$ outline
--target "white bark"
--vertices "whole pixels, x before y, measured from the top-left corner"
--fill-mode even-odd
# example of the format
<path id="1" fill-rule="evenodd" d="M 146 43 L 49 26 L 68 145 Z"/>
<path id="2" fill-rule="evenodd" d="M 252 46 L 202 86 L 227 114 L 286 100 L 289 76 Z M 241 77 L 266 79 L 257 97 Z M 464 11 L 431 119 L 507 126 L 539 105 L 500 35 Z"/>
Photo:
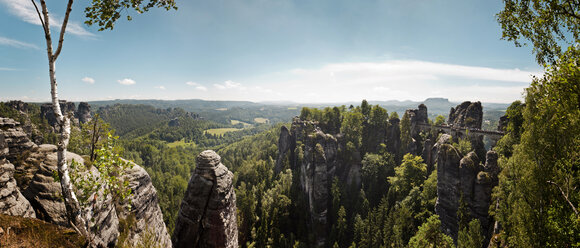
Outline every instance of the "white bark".
<path id="1" fill-rule="evenodd" d="M 72 226 L 83 236 L 88 237 L 88 232 L 86 226 L 86 222 L 82 217 L 80 205 L 73 190 L 66 158 L 67 147 L 70 139 L 70 120 L 62 113 L 59 102 L 55 69 L 55 63 L 57 58 L 60 53 L 64 39 L 64 35 L 69 16 L 72 9 L 73 0 L 69 0 L 64 20 L 61 28 L 57 52 L 53 53 L 52 41 L 49 22 L 49 16 L 45 0 L 40 0 L 42 11 L 42 17 L 38 9 L 35 0 L 31 0 L 35 6 L 44 30 L 47 49 L 47 53 L 49 65 L 49 73 L 51 89 L 51 99 L 55 116 L 60 129 L 60 135 L 58 145 L 58 171 L 62 192 L 69 220 Z"/>

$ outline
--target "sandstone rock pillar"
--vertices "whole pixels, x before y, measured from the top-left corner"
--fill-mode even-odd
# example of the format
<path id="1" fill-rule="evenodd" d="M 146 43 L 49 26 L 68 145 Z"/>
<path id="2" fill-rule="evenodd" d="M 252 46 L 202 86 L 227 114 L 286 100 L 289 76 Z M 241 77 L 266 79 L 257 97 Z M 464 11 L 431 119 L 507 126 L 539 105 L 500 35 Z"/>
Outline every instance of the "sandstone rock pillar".
<path id="1" fill-rule="evenodd" d="M 222 247 L 231 248 L 238 247 L 238 236 L 236 216 L 236 203 L 235 194 L 233 186 L 233 173 L 228 170 L 221 162 L 220 156 L 212 150 L 207 150 L 200 153 L 197 159 L 197 166 L 191 177 L 183 200 L 178 215 L 172 241 L 174 247 L 192 247 L 205 248 Z"/>

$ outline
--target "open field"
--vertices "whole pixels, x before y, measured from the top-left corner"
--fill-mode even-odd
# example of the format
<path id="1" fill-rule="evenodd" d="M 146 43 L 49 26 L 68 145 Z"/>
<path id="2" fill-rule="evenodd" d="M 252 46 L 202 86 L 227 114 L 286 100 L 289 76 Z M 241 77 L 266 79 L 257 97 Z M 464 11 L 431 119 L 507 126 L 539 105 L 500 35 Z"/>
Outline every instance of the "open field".
<path id="1" fill-rule="evenodd" d="M 270 121 L 266 118 L 256 117 L 258 118 L 254 118 L 254 120 L 256 123 L 265 124 L 263 123 L 267 123 Z"/>
<path id="2" fill-rule="evenodd" d="M 231 132 L 240 130 L 242 129 L 234 128 L 215 128 L 213 129 L 209 129 L 205 130 L 205 132 L 213 135 L 217 135 L 221 136 L 227 132 Z"/>
<path id="3" fill-rule="evenodd" d="M 181 140 L 170 143 L 167 144 L 167 146 L 171 148 L 178 147 L 186 147 L 190 146 L 193 147 L 197 145 L 193 142 L 185 142 L 183 139 Z"/>
<path id="4" fill-rule="evenodd" d="M 230 122 L 232 125 L 243 124 L 244 127 L 250 127 L 253 125 L 251 124 L 237 120 L 231 120 Z"/>

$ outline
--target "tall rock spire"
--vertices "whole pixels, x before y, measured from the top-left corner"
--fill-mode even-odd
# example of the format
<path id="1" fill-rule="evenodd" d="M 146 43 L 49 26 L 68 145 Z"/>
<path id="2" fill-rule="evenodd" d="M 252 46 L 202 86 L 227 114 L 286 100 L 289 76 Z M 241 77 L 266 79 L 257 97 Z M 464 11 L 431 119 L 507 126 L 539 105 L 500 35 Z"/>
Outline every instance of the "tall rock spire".
<path id="1" fill-rule="evenodd" d="M 236 216 L 236 203 L 235 194 L 233 186 L 233 173 L 226 168 L 221 162 L 221 158 L 218 154 L 211 150 L 207 150 L 200 153 L 197 158 L 197 166 L 190 179 L 188 185 L 185 195 L 180 208 L 173 236 L 173 243 L 174 247 L 197 247 L 201 248 L 218 247 L 238 247 L 238 236 Z"/>

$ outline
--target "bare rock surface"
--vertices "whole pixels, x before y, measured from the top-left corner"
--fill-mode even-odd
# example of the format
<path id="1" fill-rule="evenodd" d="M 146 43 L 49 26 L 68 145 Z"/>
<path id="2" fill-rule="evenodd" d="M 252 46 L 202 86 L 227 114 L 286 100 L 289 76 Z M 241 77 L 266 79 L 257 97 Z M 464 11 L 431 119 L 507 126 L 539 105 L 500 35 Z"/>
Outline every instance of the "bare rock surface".
<path id="1" fill-rule="evenodd" d="M 448 124 L 458 127 L 467 127 L 472 128 L 481 129 L 482 125 L 483 113 L 481 102 L 474 102 L 466 101 L 458 105 L 454 108 L 452 107 L 449 114 L 448 120 Z"/>
<path id="2" fill-rule="evenodd" d="M 29 217 L 33 218 L 36 217 L 35 213 L 31 205 L 27 199 L 22 195 L 17 186 L 16 181 L 13 176 L 14 174 L 14 166 L 5 159 L 0 159 L 0 213 L 9 215 L 18 216 Z"/>
<path id="3" fill-rule="evenodd" d="M 14 119 L 0 117 L 0 136 L 4 136 L 0 140 L 3 139 L 5 144 L 4 148 L 0 147 L 0 149 L 5 149 L 8 148 L 8 153 L 4 156 L 13 163 L 14 163 L 18 160 L 23 158 L 30 150 L 36 146 L 33 142 L 31 142 L 26 133 L 23 129 L 20 123 L 13 120 Z"/>
<path id="4" fill-rule="evenodd" d="M 125 244 L 131 247 L 135 247 L 144 239 L 148 237 L 152 238 L 154 243 L 162 247 L 171 247 L 171 238 L 163 221 L 163 216 L 160 208 L 158 204 L 158 198 L 156 189 L 152 185 L 151 176 L 140 166 L 133 163 L 131 168 L 125 171 L 125 177 L 129 182 L 129 186 L 132 192 L 130 199 L 131 206 L 130 211 L 125 211 L 121 213 L 119 217 L 125 219 L 130 218 L 134 219 L 134 223 L 129 228 Z"/>
<path id="5" fill-rule="evenodd" d="M 233 186 L 233 173 L 226 168 L 221 162 L 220 156 L 212 150 L 207 150 L 200 153 L 197 158 L 197 166 L 191 177 L 183 200 L 178 215 L 172 241 L 174 247 L 223 247 L 232 248 L 238 246 L 236 211 L 236 203 L 235 192 Z"/>

